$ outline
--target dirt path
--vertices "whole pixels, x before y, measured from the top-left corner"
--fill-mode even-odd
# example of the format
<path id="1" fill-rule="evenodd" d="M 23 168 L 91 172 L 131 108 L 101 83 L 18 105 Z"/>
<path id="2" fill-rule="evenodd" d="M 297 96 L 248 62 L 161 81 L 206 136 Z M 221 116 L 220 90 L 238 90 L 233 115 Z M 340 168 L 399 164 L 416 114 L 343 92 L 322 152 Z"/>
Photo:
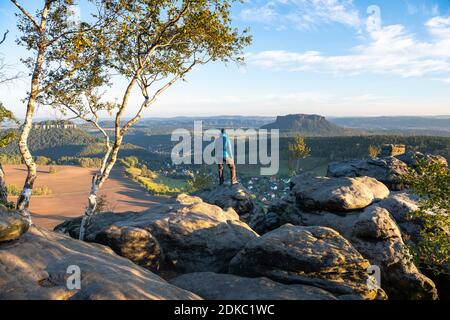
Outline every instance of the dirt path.
<path id="1" fill-rule="evenodd" d="M 57 172 L 50 175 L 48 166 L 40 166 L 38 170 L 38 178 L 35 186 L 47 186 L 53 191 L 52 195 L 46 196 L 33 196 L 30 205 L 33 221 L 36 225 L 50 229 L 69 218 L 79 216 L 83 213 L 87 202 L 93 170 L 91 169 L 74 166 L 56 166 Z M 168 201 L 168 199 L 163 197 L 152 196 L 141 186 L 127 177 L 121 168 L 117 168 L 112 171 L 110 179 L 106 182 L 100 193 L 106 195 L 107 203 L 106 210 L 115 212 L 136 211 L 141 211 L 146 210 L 157 204 Z M 8 185 L 13 184 L 17 186 L 22 186 L 26 173 L 25 166 L 5 165 L 6 180 Z M 10 197 L 10 201 L 15 201 L 15 197 Z"/>

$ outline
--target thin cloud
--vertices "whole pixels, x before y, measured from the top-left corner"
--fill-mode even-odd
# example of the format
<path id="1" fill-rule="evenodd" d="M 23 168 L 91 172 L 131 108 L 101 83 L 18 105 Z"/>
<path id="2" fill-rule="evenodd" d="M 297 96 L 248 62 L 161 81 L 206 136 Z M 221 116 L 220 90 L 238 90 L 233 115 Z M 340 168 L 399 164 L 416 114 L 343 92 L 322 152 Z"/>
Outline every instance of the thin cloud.
<path id="1" fill-rule="evenodd" d="M 441 79 L 445 82 L 450 76 L 450 17 L 435 17 L 426 22 L 425 26 L 430 35 L 430 41 L 420 41 L 412 34 L 407 32 L 406 28 L 402 25 L 389 25 L 373 30 L 368 30 L 369 40 L 367 44 L 357 46 L 351 49 L 351 54 L 345 55 L 327 55 L 319 51 L 292 52 L 279 50 L 275 51 L 265 51 L 254 54 L 249 54 L 247 58 L 250 64 L 273 70 L 294 71 L 308 71 L 338 74 L 360 74 L 364 73 L 385 74 L 392 74 L 404 77 L 427 77 L 431 79 Z"/>
<path id="2" fill-rule="evenodd" d="M 307 29 L 324 24 L 337 23 L 357 28 L 361 23 L 358 10 L 353 5 L 352 0 L 274 0 L 270 1 L 255 1 L 253 6 L 240 12 L 240 18 L 246 21 L 261 23 L 279 29 L 284 29 L 289 27 L 293 27 L 297 29 Z"/>

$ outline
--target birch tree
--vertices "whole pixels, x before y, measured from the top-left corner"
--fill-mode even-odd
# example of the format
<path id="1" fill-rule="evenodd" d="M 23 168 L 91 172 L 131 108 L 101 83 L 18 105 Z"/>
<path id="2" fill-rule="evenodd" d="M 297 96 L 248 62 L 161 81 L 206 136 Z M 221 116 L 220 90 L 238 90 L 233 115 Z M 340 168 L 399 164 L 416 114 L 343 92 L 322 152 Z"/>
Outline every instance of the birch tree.
<path id="1" fill-rule="evenodd" d="M 141 0 L 131 1 L 109 0 L 97 0 L 96 5 L 106 7 L 104 20 L 113 16 L 118 18 L 103 32 L 101 41 L 102 55 L 101 63 L 82 71 L 92 85 L 88 90 L 79 89 L 79 84 L 68 81 L 55 95 L 60 102 L 63 109 L 71 111 L 78 117 L 93 124 L 103 134 L 105 141 L 105 151 L 101 167 L 93 177 L 88 203 L 80 230 L 80 239 L 84 238 L 85 229 L 94 215 L 99 190 L 108 178 L 116 162 L 124 137 L 129 129 L 140 119 L 144 111 L 154 104 L 159 96 L 169 89 L 176 82 L 185 79 L 186 75 L 196 67 L 212 61 L 241 62 L 242 49 L 252 41 L 247 30 L 240 31 L 231 26 L 230 11 L 233 0 Z M 110 80 L 103 72 L 106 67 L 109 74 L 113 73 L 120 76 L 125 84 L 118 103 L 103 103 L 98 90 Z M 114 132 L 110 138 L 99 122 L 99 112 L 106 109 L 113 116 Z M 124 115 L 130 115 L 130 97 L 136 91 L 142 98 L 138 107 L 132 114 L 131 118 L 124 119 Z M 106 48 L 105 43 L 111 44 Z"/>
<path id="2" fill-rule="evenodd" d="M 32 126 L 33 116 L 38 105 L 43 103 L 48 97 L 49 92 L 67 79 L 72 77 L 76 72 L 92 62 L 96 55 L 88 55 L 85 48 L 89 47 L 89 33 L 96 28 L 101 26 L 100 19 L 90 24 L 83 22 L 76 21 L 73 8 L 74 0 L 45 0 L 37 2 L 42 7 L 33 13 L 17 0 L 10 0 L 17 10 L 17 26 L 20 33 L 17 43 L 25 47 L 30 54 L 28 58 L 22 60 L 29 70 L 30 86 L 25 99 L 26 105 L 25 118 L 21 127 L 18 142 L 20 153 L 27 168 L 27 173 L 22 192 L 16 203 L 16 209 L 31 220 L 29 215 L 28 208 L 34 184 L 37 177 L 37 167 L 27 143 Z M 22 1 L 29 6 L 30 1 Z"/>
<path id="3" fill-rule="evenodd" d="M 297 175 L 299 171 L 300 159 L 304 159 L 310 156 L 311 152 L 311 149 L 307 146 L 303 137 L 297 134 L 294 138 L 292 143 L 289 143 L 288 148 L 291 157 L 296 161 L 295 172 Z"/>

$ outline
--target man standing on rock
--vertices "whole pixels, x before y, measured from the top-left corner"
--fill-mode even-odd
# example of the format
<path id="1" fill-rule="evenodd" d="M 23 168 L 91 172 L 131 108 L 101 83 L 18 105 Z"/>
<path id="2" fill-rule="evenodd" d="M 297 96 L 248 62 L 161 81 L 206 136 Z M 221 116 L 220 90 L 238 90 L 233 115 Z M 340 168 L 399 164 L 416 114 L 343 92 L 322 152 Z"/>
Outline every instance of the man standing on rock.
<path id="1" fill-rule="evenodd" d="M 230 170 L 231 182 L 232 185 L 238 183 L 236 174 L 236 170 L 234 162 L 232 145 L 227 133 L 226 134 L 225 129 L 222 128 L 220 133 L 216 140 L 215 150 L 218 163 L 219 179 L 219 184 L 222 185 L 224 184 L 224 167 L 223 163 L 226 162 Z"/>

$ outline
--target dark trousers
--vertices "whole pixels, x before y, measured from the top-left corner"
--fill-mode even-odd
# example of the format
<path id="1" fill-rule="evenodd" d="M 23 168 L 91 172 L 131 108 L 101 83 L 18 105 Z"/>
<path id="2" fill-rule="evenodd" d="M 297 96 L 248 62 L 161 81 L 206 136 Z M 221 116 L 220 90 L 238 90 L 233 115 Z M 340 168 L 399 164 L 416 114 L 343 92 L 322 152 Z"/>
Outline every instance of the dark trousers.
<path id="1" fill-rule="evenodd" d="M 235 167 L 234 160 L 231 158 L 227 158 L 222 160 L 224 161 L 221 163 L 218 164 L 219 176 L 219 183 L 220 185 L 224 184 L 224 166 L 223 162 L 224 162 L 226 163 L 230 170 L 231 182 L 231 184 L 237 183 L 236 169 Z"/>

